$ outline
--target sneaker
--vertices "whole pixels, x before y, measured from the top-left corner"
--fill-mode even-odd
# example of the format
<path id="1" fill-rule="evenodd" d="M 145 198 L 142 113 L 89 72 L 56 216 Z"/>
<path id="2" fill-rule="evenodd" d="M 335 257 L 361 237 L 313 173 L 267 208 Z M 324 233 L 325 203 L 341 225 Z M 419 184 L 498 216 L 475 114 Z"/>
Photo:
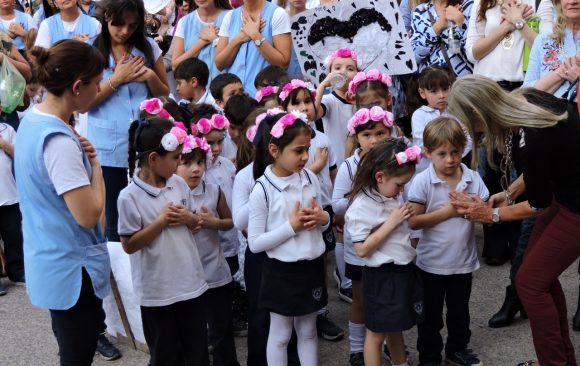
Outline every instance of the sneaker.
<path id="1" fill-rule="evenodd" d="M 348 303 L 352 304 L 352 296 L 353 298 L 352 288 L 344 288 L 346 289 L 339 288 L 338 295 L 340 299 Z"/>
<path id="2" fill-rule="evenodd" d="M 248 326 L 247 322 L 238 319 L 234 319 L 233 326 L 233 332 L 235 337 L 247 337 L 248 333 Z"/>
<path id="3" fill-rule="evenodd" d="M 349 364 L 351 366 L 364 366 L 364 356 L 363 352 L 359 352 L 355 353 L 351 353 L 350 355 Z"/>
<path id="4" fill-rule="evenodd" d="M 326 340 L 333 341 L 338 341 L 344 337 L 344 331 L 336 325 L 333 321 L 328 318 L 328 310 L 323 314 L 318 314 L 317 316 L 316 323 L 318 336 Z"/>
<path id="5" fill-rule="evenodd" d="M 103 333 L 98 336 L 98 338 L 96 351 L 104 360 L 109 361 L 115 360 L 121 358 L 122 355 L 118 348 L 116 347 L 110 342 L 105 333 Z"/>
<path id="6" fill-rule="evenodd" d="M 3 284 L 1 280 L 0 281 L 0 296 L 3 296 L 7 294 L 7 289 L 4 284 Z"/>
<path id="7" fill-rule="evenodd" d="M 478 359 L 476 354 L 473 353 L 471 349 L 461 350 L 450 355 L 446 355 L 446 359 L 448 364 L 458 366 L 483 366 L 483 363 Z"/>

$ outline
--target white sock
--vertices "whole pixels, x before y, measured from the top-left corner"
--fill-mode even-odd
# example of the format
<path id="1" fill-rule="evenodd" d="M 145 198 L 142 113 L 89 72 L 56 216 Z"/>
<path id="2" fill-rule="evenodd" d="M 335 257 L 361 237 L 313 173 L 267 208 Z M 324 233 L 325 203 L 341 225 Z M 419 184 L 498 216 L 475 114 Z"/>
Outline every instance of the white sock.
<path id="1" fill-rule="evenodd" d="M 365 324 L 361 324 L 353 323 L 349 320 L 349 335 L 350 349 L 350 353 L 356 353 L 363 352 L 364 348 L 364 340 L 366 332 Z"/>
<path id="2" fill-rule="evenodd" d="M 345 276 L 345 272 L 344 249 L 344 243 L 340 243 L 336 243 L 335 251 L 336 267 L 337 267 L 341 283 L 341 288 L 345 289 L 352 287 L 352 283 L 350 279 Z"/>

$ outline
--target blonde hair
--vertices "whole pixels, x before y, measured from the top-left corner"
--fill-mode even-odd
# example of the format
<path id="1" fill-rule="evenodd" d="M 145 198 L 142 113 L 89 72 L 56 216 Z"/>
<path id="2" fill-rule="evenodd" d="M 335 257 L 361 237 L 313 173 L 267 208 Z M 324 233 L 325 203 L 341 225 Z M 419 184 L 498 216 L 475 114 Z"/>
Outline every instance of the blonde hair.
<path id="1" fill-rule="evenodd" d="M 478 163 L 478 146 L 475 134 L 475 125 L 480 124 L 483 129 L 488 140 L 487 147 L 488 164 L 495 169 L 492 158 L 494 149 L 505 153 L 504 137 L 508 130 L 521 127 L 542 128 L 552 127 L 568 117 L 567 112 L 560 114 L 555 114 L 519 98 L 503 90 L 494 80 L 478 75 L 469 75 L 459 79 L 452 85 L 448 99 L 448 111 L 466 125 L 474 141 L 472 156 L 472 167 L 476 167 Z"/>
<path id="2" fill-rule="evenodd" d="M 561 0 L 552 0 L 554 7 L 556 11 L 556 19 L 553 28 L 552 38 L 556 41 L 558 45 L 563 45 L 564 39 L 564 33 L 567 26 L 567 22 L 564 16 L 562 8 Z"/>
<path id="3" fill-rule="evenodd" d="M 457 148 L 465 148 L 467 141 L 465 133 L 457 120 L 452 117 L 440 116 L 428 123 L 423 134 L 423 140 L 424 146 L 429 152 L 433 151 L 447 143 L 448 143 Z"/>

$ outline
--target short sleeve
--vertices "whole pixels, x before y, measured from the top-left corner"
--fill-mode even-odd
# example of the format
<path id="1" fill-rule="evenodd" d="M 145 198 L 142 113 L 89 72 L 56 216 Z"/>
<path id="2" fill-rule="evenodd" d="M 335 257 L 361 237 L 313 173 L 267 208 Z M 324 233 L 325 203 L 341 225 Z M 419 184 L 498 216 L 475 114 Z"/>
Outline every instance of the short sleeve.
<path id="1" fill-rule="evenodd" d="M 14 145 L 16 137 L 16 133 L 13 127 L 5 123 L 1 123 L 2 127 L 6 128 L 6 130 L 1 132 L 0 136 L 8 142 L 13 145 Z"/>
<path id="2" fill-rule="evenodd" d="M 272 36 L 276 36 L 281 34 L 290 33 L 290 20 L 288 15 L 286 11 L 281 7 L 277 7 L 274 12 L 272 18 Z"/>
<path id="3" fill-rule="evenodd" d="M 230 34 L 229 35 L 229 31 L 231 20 L 232 14 L 235 12 L 231 11 L 224 16 L 224 17 L 221 24 L 218 35 L 220 37 L 224 37 L 229 38 Z"/>
<path id="4" fill-rule="evenodd" d="M 139 212 L 132 196 L 125 191 L 120 193 L 118 200 L 118 232 L 119 236 L 131 236 L 143 228 L 141 216 Z"/>
<path id="5" fill-rule="evenodd" d="M 358 199 L 353 202 L 346 212 L 345 217 L 345 227 L 349 234 L 353 243 L 362 242 L 366 240 L 371 233 L 373 226 L 371 221 L 373 216 L 371 212 L 363 207 L 362 200 Z"/>
<path id="6" fill-rule="evenodd" d="M 83 163 L 83 155 L 76 141 L 74 141 L 69 135 L 60 134 L 52 137 L 45 144 L 43 154 L 44 162 L 50 179 L 56 191 L 59 196 L 78 188 L 91 184 L 86 170 Z"/>
<path id="7" fill-rule="evenodd" d="M 429 168 L 423 172 L 418 174 L 413 180 L 410 187 L 408 194 L 408 201 L 414 203 L 425 205 L 427 201 L 428 185 L 428 180 Z"/>
<path id="8" fill-rule="evenodd" d="M 100 22 L 95 18 L 91 18 L 93 22 L 95 25 L 96 29 L 96 33 L 99 34 L 100 34 L 102 30 L 102 26 Z"/>
<path id="9" fill-rule="evenodd" d="M 333 168 L 336 169 L 337 167 L 337 163 L 336 152 L 334 148 L 329 141 L 328 149 L 329 151 L 329 159 L 328 157 L 329 166 L 332 170 Z"/>
<path id="10" fill-rule="evenodd" d="M 174 35 L 174 37 L 178 37 L 184 39 L 185 37 L 185 24 L 186 22 L 184 21 L 185 17 L 183 18 L 182 18 L 178 21 Z"/>
<path id="11" fill-rule="evenodd" d="M 27 24 L 28 26 L 28 30 L 33 29 L 37 29 L 38 27 L 34 21 L 33 20 L 32 16 L 31 16 L 28 14 L 26 14 Z"/>
<path id="12" fill-rule="evenodd" d="M 478 186 L 478 196 L 485 201 L 489 200 L 489 191 L 481 177 L 478 172 L 474 171 L 474 181 L 477 182 Z"/>
<path id="13" fill-rule="evenodd" d="M 38 31 L 37 37 L 34 45 L 37 46 L 49 49 L 51 45 L 51 37 L 50 30 L 49 28 L 46 20 L 43 20 L 40 24 Z"/>

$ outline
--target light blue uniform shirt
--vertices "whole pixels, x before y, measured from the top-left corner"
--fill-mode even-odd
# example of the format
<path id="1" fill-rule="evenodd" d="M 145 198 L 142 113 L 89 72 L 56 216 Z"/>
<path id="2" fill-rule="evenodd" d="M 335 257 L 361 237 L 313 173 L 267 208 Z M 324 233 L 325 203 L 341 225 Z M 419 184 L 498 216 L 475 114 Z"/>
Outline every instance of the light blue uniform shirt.
<path id="1" fill-rule="evenodd" d="M 83 13 L 81 13 L 75 27 L 74 31 L 70 32 L 66 31 L 63 25 L 63 22 L 59 13 L 46 19 L 50 31 L 51 43 L 52 44 L 64 39 L 71 39 L 78 35 L 88 35 L 89 39 L 87 43 L 91 45 L 99 32 L 99 31 L 93 18 Z"/>
<path id="2" fill-rule="evenodd" d="M 25 31 L 29 31 L 32 26 L 34 29 L 34 24 L 29 23 L 29 19 L 28 15 L 22 12 L 15 10 L 15 17 L 13 22 L 20 23 Z M 25 45 L 25 40 L 20 36 L 16 36 L 12 41 L 15 47 L 19 50 L 23 50 L 27 47 Z M 8 32 L 8 27 L 5 26 L 4 22 L 0 21 L 0 30 L 5 31 L 3 32 Z"/>

